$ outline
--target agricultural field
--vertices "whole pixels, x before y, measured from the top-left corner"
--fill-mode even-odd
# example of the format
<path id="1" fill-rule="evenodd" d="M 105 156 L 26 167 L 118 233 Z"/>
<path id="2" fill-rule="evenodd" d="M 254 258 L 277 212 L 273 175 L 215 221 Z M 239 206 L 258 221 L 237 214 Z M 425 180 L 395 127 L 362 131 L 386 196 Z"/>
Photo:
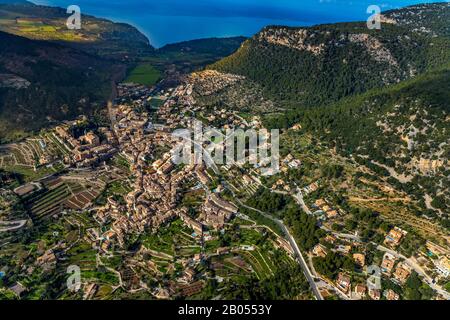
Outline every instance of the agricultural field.
<path id="1" fill-rule="evenodd" d="M 57 214 L 66 209 L 80 210 L 88 206 L 99 194 L 98 189 L 90 185 L 72 181 L 61 178 L 51 179 L 43 183 L 44 187 L 43 190 L 37 192 L 25 198 L 24 201 L 34 220 L 38 220 Z"/>
<path id="2" fill-rule="evenodd" d="M 7 17 L 3 16 L 0 22 L 2 29 L 9 32 L 20 36 L 27 37 L 39 40 L 79 41 L 88 40 L 80 33 L 73 32 L 65 27 L 66 19 L 57 19 L 53 20 L 28 18 L 18 19 L 13 16 Z"/>
<path id="3" fill-rule="evenodd" d="M 211 255 L 211 267 L 217 275 L 224 278 L 237 277 L 247 277 L 253 274 L 257 279 L 262 280 L 271 277 L 277 272 L 278 266 L 281 262 L 286 265 L 295 265 L 295 261 L 291 258 L 283 251 L 275 247 L 272 240 L 275 239 L 275 235 L 269 232 L 264 228 L 260 227 L 255 224 L 249 225 L 249 221 L 240 219 L 234 219 L 232 227 L 228 228 L 224 235 L 220 236 L 220 239 L 206 242 L 205 247 L 205 251 Z M 229 253 L 220 255 L 214 253 L 220 247 L 225 247 L 229 248 Z"/>
<path id="4" fill-rule="evenodd" d="M 194 232 L 183 225 L 181 220 L 177 219 L 165 227 L 161 229 L 155 234 L 148 234 L 142 237 L 142 244 L 146 249 L 158 252 L 170 256 L 175 256 L 175 254 L 185 255 L 187 251 L 198 251 L 198 241 L 190 235 Z"/>
<path id="5" fill-rule="evenodd" d="M 150 64 L 145 63 L 139 65 L 132 70 L 124 82 L 127 83 L 134 83 L 149 86 L 155 85 L 161 78 L 161 74 L 159 70 L 158 70 Z"/>
<path id="6" fill-rule="evenodd" d="M 0 169 L 10 172 L 16 172 L 24 176 L 25 181 L 31 181 L 47 175 L 56 173 L 63 169 L 63 165 L 60 160 L 69 153 L 68 147 L 62 146 L 50 133 L 43 133 L 33 138 L 29 138 L 22 142 L 0 146 Z"/>

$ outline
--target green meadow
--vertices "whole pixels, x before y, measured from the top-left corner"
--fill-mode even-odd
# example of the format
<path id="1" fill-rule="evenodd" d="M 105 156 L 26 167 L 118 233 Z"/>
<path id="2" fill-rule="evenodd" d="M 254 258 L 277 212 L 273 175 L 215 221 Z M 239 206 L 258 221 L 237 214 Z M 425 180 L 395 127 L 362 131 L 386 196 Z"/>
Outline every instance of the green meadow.
<path id="1" fill-rule="evenodd" d="M 156 84 L 161 78 L 161 73 L 156 68 L 149 64 L 141 64 L 134 68 L 130 73 L 125 81 L 129 83 L 136 83 L 149 86 Z"/>

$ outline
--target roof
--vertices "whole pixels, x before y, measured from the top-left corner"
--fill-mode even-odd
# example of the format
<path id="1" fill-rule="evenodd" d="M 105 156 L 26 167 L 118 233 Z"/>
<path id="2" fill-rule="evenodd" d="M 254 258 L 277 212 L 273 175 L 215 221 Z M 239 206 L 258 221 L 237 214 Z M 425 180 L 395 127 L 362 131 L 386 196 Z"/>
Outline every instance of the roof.
<path id="1" fill-rule="evenodd" d="M 357 284 L 355 287 L 355 292 L 358 293 L 365 293 L 367 289 L 367 287 L 363 284 Z"/>

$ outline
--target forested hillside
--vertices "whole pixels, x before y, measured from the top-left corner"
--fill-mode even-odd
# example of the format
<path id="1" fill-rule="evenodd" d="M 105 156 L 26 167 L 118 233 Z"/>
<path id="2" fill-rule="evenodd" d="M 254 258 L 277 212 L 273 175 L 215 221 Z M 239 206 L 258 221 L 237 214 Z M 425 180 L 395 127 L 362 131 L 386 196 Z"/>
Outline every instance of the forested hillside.
<path id="1" fill-rule="evenodd" d="M 242 75 L 261 84 L 269 98 L 281 101 L 287 108 L 294 108 L 324 105 L 350 95 L 359 94 L 374 88 L 379 88 L 405 80 L 450 61 L 450 40 L 446 37 L 439 37 L 434 34 L 411 29 L 408 24 L 392 21 L 382 24 L 382 30 L 368 30 L 366 23 L 348 23 L 316 26 L 308 28 L 294 28 L 271 26 L 266 28 L 249 40 L 234 54 L 212 65 L 211 68 L 224 72 Z M 433 19 L 437 15 L 447 14 L 450 10 L 446 4 L 441 4 L 433 11 L 426 11 L 427 17 L 422 19 Z"/>
<path id="2" fill-rule="evenodd" d="M 368 30 L 365 23 L 351 23 L 315 26 L 310 28 L 267 27 L 243 45 L 235 54 L 211 66 L 220 71 L 243 75 L 249 80 L 260 84 L 266 96 L 283 108 L 285 112 L 263 113 L 266 125 L 272 128 L 289 128 L 295 125 L 323 142 L 330 148 L 350 161 L 370 169 L 383 179 L 388 179 L 390 184 L 412 197 L 429 217 L 439 218 L 444 225 L 448 225 L 449 200 L 450 152 L 450 47 L 449 27 L 450 7 L 447 3 L 414 6 L 387 12 L 382 15 L 382 30 Z"/>
<path id="3" fill-rule="evenodd" d="M 450 198 L 448 186 L 450 150 L 449 140 L 450 118 L 450 67 L 427 73 L 416 78 L 385 89 L 375 89 L 363 95 L 348 98 L 324 108 L 301 109 L 288 113 L 286 117 L 272 118 L 266 122 L 271 128 L 287 127 L 295 123 L 300 123 L 304 130 L 310 131 L 346 157 L 353 157 L 362 164 L 377 168 L 382 176 L 395 176 L 404 183 L 400 187 L 409 193 L 414 192 L 419 200 L 426 194 Z M 436 205 L 445 213 L 450 209 L 450 203 Z"/>
<path id="4" fill-rule="evenodd" d="M 117 70 L 112 64 L 78 50 L 43 41 L 36 41 L 0 32 L 0 138 L 14 138 L 25 130 L 34 130 L 52 122 L 74 118 L 82 114 L 92 114 L 97 107 L 103 107 L 111 91 L 111 79 Z"/>

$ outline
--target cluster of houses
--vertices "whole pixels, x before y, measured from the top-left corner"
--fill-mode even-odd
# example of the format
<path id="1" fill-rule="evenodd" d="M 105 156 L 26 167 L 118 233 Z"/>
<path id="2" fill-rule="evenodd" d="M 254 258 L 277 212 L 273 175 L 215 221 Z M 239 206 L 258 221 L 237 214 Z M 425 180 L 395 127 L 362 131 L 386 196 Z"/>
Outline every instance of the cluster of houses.
<path id="1" fill-rule="evenodd" d="M 180 206 L 180 199 L 185 183 L 198 182 L 206 188 L 211 183 L 205 165 L 192 163 L 181 167 L 174 164 L 172 152 L 168 151 L 161 154 L 156 153 L 156 149 L 163 150 L 169 150 L 176 142 L 166 126 L 156 127 L 149 125 L 149 115 L 145 112 L 136 112 L 136 106 L 125 104 L 116 107 L 114 114 L 115 119 L 114 132 L 119 142 L 120 154 L 128 161 L 131 172 L 135 179 L 132 187 L 132 191 L 125 195 L 122 204 L 110 197 L 104 208 L 97 210 L 95 217 L 101 224 L 111 226 L 108 231 L 100 235 L 92 234 L 91 240 L 97 241 L 102 250 L 106 252 L 116 243 L 122 248 L 125 244 L 128 235 L 150 231 L 156 231 L 162 225 L 178 217 L 198 235 L 202 236 L 205 226 L 215 229 L 220 229 L 238 212 L 236 207 L 216 194 L 212 194 L 205 199 L 205 203 L 201 206 L 198 220 L 194 219 L 187 214 L 186 208 Z M 159 110 L 160 115 L 169 114 L 173 116 L 175 112 L 166 112 L 172 105 L 170 98 Z M 124 94 L 127 88 L 135 90 L 133 86 L 120 86 L 120 93 Z M 182 120 L 183 116 L 175 114 L 174 119 Z M 177 88 L 185 95 L 186 89 Z M 180 126 L 180 121 L 175 123 Z"/>
<path id="2" fill-rule="evenodd" d="M 301 162 L 300 160 L 295 158 L 292 154 L 288 154 L 281 162 L 281 166 L 280 168 L 282 172 L 286 172 L 290 170 L 288 169 L 296 169 L 300 167 L 301 166 Z"/>
<path id="3" fill-rule="evenodd" d="M 222 229 L 227 222 L 231 220 L 237 212 L 237 207 L 229 202 L 222 199 L 216 194 L 211 194 L 206 200 L 201 209 L 200 219 L 207 225 L 215 229 Z"/>
<path id="4" fill-rule="evenodd" d="M 388 300 L 399 300 L 401 296 L 391 289 L 384 290 L 378 289 L 374 286 L 363 283 L 358 283 L 352 287 L 351 278 L 350 276 L 343 273 L 339 273 L 336 282 L 336 287 L 345 294 L 353 299 L 365 299 L 368 297 L 373 300 L 380 300 L 384 296 Z"/>
<path id="5" fill-rule="evenodd" d="M 93 166 L 102 162 L 112 157 L 117 152 L 115 139 L 113 133 L 106 127 L 98 128 L 104 138 L 102 142 L 98 134 L 97 134 L 92 131 L 87 132 L 86 134 L 76 138 L 70 133 L 70 125 L 67 124 L 56 127 L 53 134 L 56 139 L 70 151 L 70 156 L 66 156 L 64 160 L 67 164 L 75 165 L 79 167 L 84 167 Z"/>
<path id="6" fill-rule="evenodd" d="M 121 104 L 127 104 L 133 106 L 141 106 L 150 101 L 152 98 L 153 89 L 147 87 L 143 85 L 132 83 L 119 83 L 117 86 L 117 94 L 116 103 Z"/>
<path id="7" fill-rule="evenodd" d="M 319 199 L 314 202 L 313 206 L 318 210 L 317 212 L 320 218 L 325 219 L 331 219 L 336 218 L 339 214 L 339 213 L 338 209 L 335 209 L 331 207 L 327 201 L 328 200 L 323 199 Z"/>
<path id="8" fill-rule="evenodd" d="M 307 195 L 318 190 L 319 186 L 320 186 L 320 182 L 318 181 L 316 181 L 307 186 L 302 189 L 301 190 L 304 195 Z"/>
<path id="9" fill-rule="evenodd" d="M 214 93 L 224 89 L 246 78 L 245 77 L 233 74 L 229 74 L 221 73 L 217 71 L 213 70 L 206 70 L 201 72 L 197 72 L 190 75 L 189 83 L 191 83 L 204 95 L 210 95 Z"/>
<path id="10" fill-rule="evenodd" d="M 323 258 L 327 256 L 330 250 L 348 256 L 352 256 L 356 269 L 363 271 L 367 271 L 367 262 L 366 255 L 358 242 L 351 239 L 342 239 L 338 240 L 334 235 L 328 234 L 324 239 L 325 242 L 333 245 L 331 248 L 322 244 L 318 244 L 312 249 L 310 255 Z M 351 299 L 364 299 L 368 297 L 374 300 L 380 300 L 383 296 L 388 300 L 397 300 L 400 298 L 398 294 L 391 290 L 383 290 L 378 289 L 374 286 L 360 283 L 352 283 L 350 275 L 341 272 L 332 285 Z M 412 273 L 412 267 L 405 261 L 401 261 L 395 256 L 389 253 L 385 253 L 380 266 L 380 271 L 382 275 L 400 286 L 404 285 Z M 394 228 L 395 234 L 402 231 L 398 228 Z M 319 205 L 323 205 L 321 201 Z"/>

